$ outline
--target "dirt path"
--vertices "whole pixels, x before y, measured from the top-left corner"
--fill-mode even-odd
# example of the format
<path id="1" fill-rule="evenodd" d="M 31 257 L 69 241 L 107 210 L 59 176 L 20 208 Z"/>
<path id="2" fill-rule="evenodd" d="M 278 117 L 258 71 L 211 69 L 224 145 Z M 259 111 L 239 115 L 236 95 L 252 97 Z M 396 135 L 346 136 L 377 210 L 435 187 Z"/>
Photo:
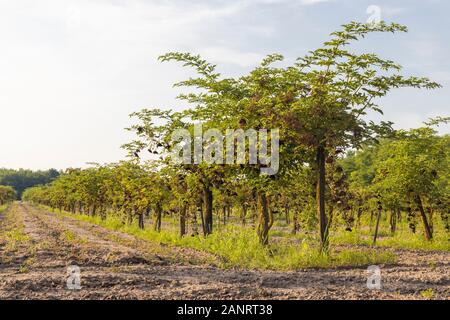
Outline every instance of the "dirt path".
<path id="1" fill-rule="evenodd" d="M 366 286 L 368 273 L 365 268 L 348 268 L 325 270 L 309 270 L 290 272 L 224 270 L 213 266 L 217 258 L 209 254 L 146 242 L 127 234 L 111 231 L 99 226 L 50 213 L 27 205 L 17 204 L 12 207 L 14 219 L 0 218 L 0 299 L 7 299 L 295 299 L 409 299 L 422 298 L 421 292 L 428 289 L 436 299 L 450 299 L 450 252 L 398 251 L 399 263 L 394 266 L 381 266 L 382 290 L 369 290 Z M 81 271 L 81 290 L 67 290 L 67 268 L 71 265 L 78 265 Z"/>

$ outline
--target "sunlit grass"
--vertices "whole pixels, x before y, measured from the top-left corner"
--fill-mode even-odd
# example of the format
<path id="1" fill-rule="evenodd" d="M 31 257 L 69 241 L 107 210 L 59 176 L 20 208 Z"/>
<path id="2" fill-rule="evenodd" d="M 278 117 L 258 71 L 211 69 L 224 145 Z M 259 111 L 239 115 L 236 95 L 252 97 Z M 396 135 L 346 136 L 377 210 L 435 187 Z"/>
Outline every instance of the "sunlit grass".
<path id="1" fill-rule="evenodd" d="M 5 204 L 4 205 L 0 205 L 0 214 L 1 214 L 6 211 L 7 208 L 8 210 L 9 206 L 10 205 Z"/>
<path id="2" fill-rule="evenodd" d="M 99 225 L 108 229 L 131 234 L 143 240 L 170 245 L 190 248 L 211 253 L 218 257 L 222 267 L 227 268 L 234 267 L 252 269 L 291 270 L 306 268 L 330 268 L 344 266 L 364 266 L 372 264 L 383 264 L 395 262 L 395 255 L 390 252 L 380 252 L 370 248 L 362 249 L 350 249 L 332 250 L 327 254 L 321 254 L 313 242 L 305 241 L 294 243 L 275 242 L 266 247 L 260 244 L 254 230 L 250 227 L 245 227 L 234 225 L 223 226 L 207 237 L 199 236 L 190 236 L 180 237 L 176 232 L 163 230 L 159 233 L 150 229 L 140 230 L 136 224 L 123 224 L 122 220 L 116 217 L 109 216 L 105 219 L 79 214 L 62 213 L 63 215 Z"/>
<path id="3" fill-rule="evenodd" d="M 82 243 L 87 243 L 87 240 L 79 237 L 78 235 L 73 232 L 69 230 L 65 230 L 65 231 L 61 233 L 60 238 L 69 243 L 77 244 Z"/>
<path id="4" fill-rule="evenodd" d="M 407 249 L 432 251 L 436 250 L 441 251 L 450 251 L 450 245 L 449 236 L 446 232 L 440 221 L 436 219 L 432 241 L 427 241 L 424 235 L 423 229 L 419 224 L 417 227 L 416 233 L 412 233 L 409 229 L 406 223 L 400 223 L 397 227 L 396 233 L 392 234 L 389 230 L 389 226 L 385 224 L 380 226 L 376 246 L 400 249 Z M 360 229 L 355 229 L 351 232 L 340 230 L 332 233 L 330 238 L 332 244 L 341 245 L 346 244 L 371 246 L 373 242 L 373 231 L 368 228 L 362 228 Z"/>
<path id="5" fill-rule="evenodd" d="M 3 209 L 5 213 L 6 211 L 5 217 L 5 221 L 8 222 L 8 227 L 6 232 L 2 233 L 2 240 L 6 243 L 5 247 L 7 251 L 16 251 L 19 245 L 26 244 L 30 241 L 31 238 L 25 234 L 24 230 L 23 221 L 16 214 L 16 209 L 17 208 L 13 207 L 9 210 Z M 9 206 L 6 207 L 9 209 Z M 1 213 L 1 207 L 0 210 Z"/>
<path id="6" fill-rule="evenodd" d="M 420 292 L 421 296 L 426 299 L 430 300 L 433 299 L 434 295 L 434 292 L 432 288 L 431 288 L 424 290 Z"/>

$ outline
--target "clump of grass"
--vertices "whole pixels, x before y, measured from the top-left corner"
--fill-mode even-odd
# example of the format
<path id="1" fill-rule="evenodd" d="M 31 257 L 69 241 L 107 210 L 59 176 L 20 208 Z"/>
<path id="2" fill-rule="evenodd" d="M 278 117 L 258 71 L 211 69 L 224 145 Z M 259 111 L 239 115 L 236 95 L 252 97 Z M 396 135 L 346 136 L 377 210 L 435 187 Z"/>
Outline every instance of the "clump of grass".
<path id="1" fill-rule="evenodd" d="M 19 268 L 19 273 L 28 273 L 29 271 L 29 269 L 27 265 L 26 264 L 22 264 Z"/>
<path id="2" fill-rule="evenodd" d="M 434 295 L 434 292 L 432 288 L 431 288 L 424 290 L 420 292 L 421 296 L 426 299 L 430 300 L 433 299 Z"/>
<path id="3" fill-rule="evenodd" d="M 81 238 L 73 232 L 69 230 L 66 230 L 60 234 L 60 238 L 69 243 L 76 244 L 86 243 L 88 241 L 86 240 Z"/>
<path id="4" fill-rule="evenodd" d="M 435 270 L 437 266 L 437 262 L 435 261 L 429 261 L 429 265 L 432 270 Z"/>
<path id="5" fill-rule="evenodd" d="M 20 265 L 19 270 L 20 273 L 28 273 L 29 271 L 30 266 L 33 264 L 34 260 L 33 258 L 29 258 L 26 260 Z"/>
<path id="6" fill-rule="evenodd" d="M 61 237 L 65 240 L 69 242 L 73 242 L 77 239 L 76 235 L 72 232 L 68 230 L 64 231 L 61 235 Z"/>
<path id="7" fill-rule="evenodd" d="M 0 205 L 0 214 L 7 210 L 9 207 L 9 205 L 3 204 L 5 205 Z"/>

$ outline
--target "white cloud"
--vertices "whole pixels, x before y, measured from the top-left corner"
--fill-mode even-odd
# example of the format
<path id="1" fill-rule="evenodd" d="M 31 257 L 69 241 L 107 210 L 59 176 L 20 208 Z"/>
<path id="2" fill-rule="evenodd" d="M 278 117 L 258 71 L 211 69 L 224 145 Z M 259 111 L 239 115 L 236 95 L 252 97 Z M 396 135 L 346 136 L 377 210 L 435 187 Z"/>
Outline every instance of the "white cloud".
<path id="1" fill-rule="evenodd" d="M 443 52 L 442 47 L 438 41 L 434 40 L 432 36 L 425 37 L 409 41 L 407 45 L 411 51 L 416 57 L 418 62 L 423 64 L 424 63 L 429 63 L 437 60 L 442 57 Z"/>
<path id="2" fill-rule="evenodd" d="M 201 50 L 200 54 L 209 61 L 216 63 L 225 63 L 234 64 L 243 67 L 247 67 L 256 65 L 261 62 L 264 57 L 264 55 L 253 52 L 244 52 L 227 48 L 221 47 L 209 47 Z"/>
<path id="3" fill-rule="evenodd" d="M 307 6 L 322 3 L 336 1 L 334 0 L 242 0 L 242 3 L 247 3 L 248 5 L 255 4 L 281 4 L 290 3 L 302 5 Z"/>
<path id="4" fill-rule="evenodd" d="M 406 8 L 402 7 L 383 6 L 381 8 L 382 12 L 381 13 L 384 17 L 384 15 L 390 18 L 392 18 L 400 15 L 406 12 L 407 10 Z"/>
<path id="5" fill-rule="evenodd" d="M 300 3 L 304 5 L 313 5 L 315 4 L 329 2 L 333 0 L 300 0 Z"/>

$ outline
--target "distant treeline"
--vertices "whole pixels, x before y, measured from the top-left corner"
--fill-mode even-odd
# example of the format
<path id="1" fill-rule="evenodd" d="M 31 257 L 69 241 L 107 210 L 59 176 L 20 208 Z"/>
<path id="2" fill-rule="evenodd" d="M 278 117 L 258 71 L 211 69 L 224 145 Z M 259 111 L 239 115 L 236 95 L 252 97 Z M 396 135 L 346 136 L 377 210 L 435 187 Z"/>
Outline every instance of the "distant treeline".
<path id="1" fill-rule="evenodd" d="M 19 198 L 20 199 L 24 190 L 28 188 L 33 186 L 46 184 L 52 181 L 59 176 L 59 172 L 55 169 L 51 169 L 44 171 L 35 171 L 24 169 L 17 169 L 19 170 L 0 168 L 0 185 L 9 186 L 13 187 L 16 191 Z"/>

